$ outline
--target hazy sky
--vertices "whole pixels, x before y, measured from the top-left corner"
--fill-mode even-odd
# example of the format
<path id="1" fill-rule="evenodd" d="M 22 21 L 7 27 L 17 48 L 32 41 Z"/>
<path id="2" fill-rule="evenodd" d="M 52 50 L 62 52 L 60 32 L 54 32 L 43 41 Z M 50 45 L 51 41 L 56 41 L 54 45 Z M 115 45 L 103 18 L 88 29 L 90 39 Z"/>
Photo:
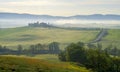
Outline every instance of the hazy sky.
<path id="1" fill-rule="evenodd" d="M 38 14 L 56 15 L 63 16 L 68 16 L 80 14 L 79 15 L 85 14 L 89 15 L 87 14 L 120 14 L 120 0 L 0 0 L 0 12 L 8 12 L 23 13 Z"/>

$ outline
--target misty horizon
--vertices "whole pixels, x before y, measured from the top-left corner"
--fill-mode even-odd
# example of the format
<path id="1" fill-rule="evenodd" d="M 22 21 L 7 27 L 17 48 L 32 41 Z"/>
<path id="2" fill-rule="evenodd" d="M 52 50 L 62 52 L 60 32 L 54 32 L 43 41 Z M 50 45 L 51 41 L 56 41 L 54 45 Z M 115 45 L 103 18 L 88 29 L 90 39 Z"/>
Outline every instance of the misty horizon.
<path id="1" fill-rule="evenodd" d="M 120 21 L 118 20 L 119 21 L 115 20 L 79 20 L 74 19 L 72 20 L 73 19 L 69 20 L 62 19 L 64 20 L 60 19 L 62 20 L 47 20 L 33 19 L 10 19 L 12 20 L 8 19 L 3 19 L 1 20 L 0 18 L 0 28 L 11 28 L 18 27 L 27 26 L 29 22 L 30 23 L 33 23 L 38 21 L 41 22 L 49 23 L 53 25 L 55 25 L 67 27 L 94 27 L 92 28 L 97 27 L 101 27 L 99 28 L 104 27 L 106 28 L 107 26 L 108 28 L 111 27 L 120 27 Z"/>

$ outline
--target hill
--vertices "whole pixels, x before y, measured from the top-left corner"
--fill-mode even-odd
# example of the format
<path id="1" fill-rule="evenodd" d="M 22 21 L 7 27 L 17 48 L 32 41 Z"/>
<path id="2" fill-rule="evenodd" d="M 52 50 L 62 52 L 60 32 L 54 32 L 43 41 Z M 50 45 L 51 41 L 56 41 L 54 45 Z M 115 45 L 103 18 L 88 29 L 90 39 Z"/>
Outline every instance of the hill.
<path id="1" fill-rule="evenodd" d="M 99 30 L 76 30 L 68 29 L 52 28 L 48 28 L 32 27 L 20 27 L 16 28 L 12 28 L 2 29 L 0 31 L 0 45 L 3 45 L 8 46 L 13 49 L 17 48 L 15 46 L 19 45 L 20 44 L 24 46 L 24 48 L 27 48 L 29 45 L 34 44 L 40 43 L 43 44 L 47 44 L 53 42 L 59 42 L 60 44 L 60 46 L 62 49 L 69 44 L 73 42 L 83 41 L 84 42 L 88 42 L 94 39 L 99 32 Z"/>
<path id="2" fill-rule="evenodd" d="M 62 63 L 53 63 L 38 59 L 29 58 L 17 57 L 2 56 L 0 56 L 0 72 L 90 72 L 90 71 L 83 67 L 78 67 L 77 65 L 68 63 L 60 62 Z"/>
<path id="3" fill-rule="evenodd" d="M 86 15 L 79 15 L 64 17 L 66 16 L 58 16 L 44 15 L 39 15 L 29 14 L 25 14 L 11 13 L 3 13 L 5 12 L 2 13 L 1 11 L 0 15 L 0 19 L 55 19 L 53 20 L 60 19 L 82 19 L 95 20 L 120 20 L 120 15 L 108 14 L 104 15 L 100 14 Z"/>

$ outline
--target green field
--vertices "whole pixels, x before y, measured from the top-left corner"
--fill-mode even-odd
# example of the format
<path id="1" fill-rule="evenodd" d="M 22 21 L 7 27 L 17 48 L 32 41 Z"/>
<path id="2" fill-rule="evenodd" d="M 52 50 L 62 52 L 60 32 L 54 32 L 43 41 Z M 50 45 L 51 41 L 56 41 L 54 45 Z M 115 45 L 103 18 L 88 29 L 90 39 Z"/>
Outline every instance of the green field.
<path id="1" fill-rule="evenodd" d="M 30 44 L 38 44 L 36 43 L 47 44 L 53 42 L 53 41 L 58 42 L 60 43 L 60 47 L 63 48 L 67 45 L 73 42 L 77 42 L 80 41 L 84 42 L 88 42 L 94 39 L 98 33 L 100 31 L 98 30 L 71 30 L 67 29 L 53 28 L 49 29 L 51 28 L 36 28 L 24 27 L 20 27 L 18 28 L 2 29 L 0 31 L 0 45 L 4 45 L 9 47 L 12 48 L 17 48 L 14 46 L 17 46 L 19 44 L 23 45 L 26 49 Z"/>
<path id="2" fill-rule="evenodd" d="M 108 35 L 103 38 L 102 41 L 99 41 L 102 43 L 103 47 L 106 47 L 111 44 L 114 46 L 115 46 L 120 49 L 120 29 L 110 29 L 112 30 L 108 30 Z"/>
<path id="3" fill-rule="evenodd" d="M 44 28 L 34 27 L 36 28 L 32 27 L 17 27 L 19 28 L 14 28 L 0 29 L 0 45 L 7 46 L 12 49 L 16 49 L 17 47 L 17 45 L 21 44 L 24 48 L 28 48 L 31 44 L 35 44 L 39 43 L 44 44 L 48 44 L 55 41 L 55 42 L 59 42 L 60 44 L 60 48 L 63 49 L 69 44 L 73 42 L 74 42 L 74 43 L 79 41 L 86 42 L 86 43 L 91 41 L 94 40 L 99 32 L 99 30 L 74 30 L 68 29 L 52 28 Z M 102 43 L 103 47 L 104 48 L 105 48 L 109 45 L 112 44 L 114 46 L 118 46 L 116 47 L 120 48 L 120 29 L 109 29 L 108 31 L 108 35 L 102 38 L 103 39 L 99 42 Z"/>
<path id="4" fill-rule="evenodd" d="M 61 62 L 58 63 L 48 62 L 44 60 L 36 59 L 32 58 L 28 57 L 30 58 L 26 57 L 16 57 L 4 56 L 0 56 L 0 72 L 90 72 L 90 70 L 88 70 L 84 67 L 81 67 L 74 64 L 73 63 Z"/>
<path id="5" fill-rule="evenodd" d="M 30 46 L 28 45 L 40 43 L 43 44 L 48 44 L 55 41 L 55 42 L 59 42 L 60 44 L 61 49 L 63 49 L 69 44 L 73 42 L 75 43 L 79 41 L 85 42 L 86 43 L 90 42 L 95 39 L 98 34 L 99 34 L 100 30 L 73 30 L 69 29 L 51 28 L 41 28 L 35 27 L 37 28 L 27 27 L 20 27 L 16 28 L 12 28 L 2 29 L 0 31 L 0 45 L 4 46 L 4 45 L 12 49 L 16 49 L 19 44 L 21 44 L 24 48 L 28 48 Z M 59 60 L 57 55 L 47 54 L 43 54 L 39 55 L 36 55 L 32 57 L 24 55 L 4 55 L 0 56 L 0 72 L 13 72 L 14 69 L 14 72 L 50 72 L 90 72 L 90 70 L 88 70 L 84 67 L 78 66 L 73 63 L 63 62 L 62 62 Z M 113 30 L 108 30 L 108 35 L 102 38 L 101 42 L 104 48 L 108 46 L 109 44 L 113 44 L 113 45 L 118 47 L 119 49 L 120 47 L 120 30 L 118 29 L 111 29 Z"/>
<path id="6" fill-rule="evenodd" d="M 56 54 L 40 54 L 33 56 L 21 55 L 1 55 L 3 56 L 16 57 L 27 57 L 28 58 L 29 57 L 35 59 L 39 59 L 43 60 L 57 63 L 62 62 L 58 59 L 58 55 Z"/>

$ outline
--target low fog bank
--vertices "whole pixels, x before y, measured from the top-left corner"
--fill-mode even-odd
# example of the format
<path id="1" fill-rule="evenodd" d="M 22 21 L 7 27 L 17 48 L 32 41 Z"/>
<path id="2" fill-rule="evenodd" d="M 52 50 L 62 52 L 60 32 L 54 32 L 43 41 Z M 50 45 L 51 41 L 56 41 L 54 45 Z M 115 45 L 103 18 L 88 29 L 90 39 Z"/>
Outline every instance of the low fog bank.
<path id="1" fill-rule="evenodd" d="M 30 23 L 33 23 L 39 21 L 40 22 L 44 22 L 55 25 L 59 26 L 70 27 L 77 27 L 92 28 L 120 28 L 120 20 L 87 20 L 73 19 L 60 19 L 56 20 L 58 19 L 54 20 L 49 20 L 45 19 L 47 20 L 43 19 L 45 20 L 37 19 L 0 19 L 0 28 L 11 28 L 16 27 L 27 26 L 29 22 Z"/>

